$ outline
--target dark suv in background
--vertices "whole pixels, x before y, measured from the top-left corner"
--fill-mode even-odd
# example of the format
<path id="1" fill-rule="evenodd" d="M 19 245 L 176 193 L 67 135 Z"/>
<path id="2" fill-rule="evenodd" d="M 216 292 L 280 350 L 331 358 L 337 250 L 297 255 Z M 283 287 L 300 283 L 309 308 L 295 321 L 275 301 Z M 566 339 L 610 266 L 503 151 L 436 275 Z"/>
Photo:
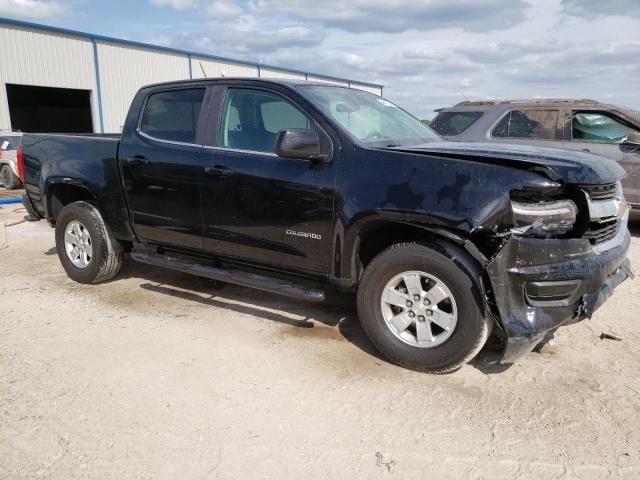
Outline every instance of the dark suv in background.
<path id="1" fill-rule="evenodd" d="M 543 99 L 539 100 L 483 101 L 464 101 L 450 108 L 441 108 L 430 126 L 447 140 L 471 142 L 514 143 L 583 151 L 596 154 L 616 160 L 628 172 L 622 183 L 626 199 L 632 206 L 632 218 L 640 221 L 640 112 L 623 107 L 600 103 L 594 100 Z"/>

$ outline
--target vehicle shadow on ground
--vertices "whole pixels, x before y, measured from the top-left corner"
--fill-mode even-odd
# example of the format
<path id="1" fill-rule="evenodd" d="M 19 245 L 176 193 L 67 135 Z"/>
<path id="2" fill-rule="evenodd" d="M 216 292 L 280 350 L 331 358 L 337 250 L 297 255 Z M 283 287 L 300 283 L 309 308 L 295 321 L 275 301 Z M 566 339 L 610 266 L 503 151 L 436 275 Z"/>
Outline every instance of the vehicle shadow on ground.
<path id="1" fill-rule="evenodd" d="M 135 278 L 144 280 L 140 287 L 146 291 L 178 298 L 208 306 L 227 309 L 235 312 L 260 318 L 304 330 L 304 337 L 313 337 L 316 331 L 319 337 L 328 335 L 326 329 L 315 328 L 317 323 L 330 327 L 337 327 L 340 336 L 364 352 L 384 362 L 388 362 L 368 339 L 358 320 L 355 295 L 334 291 L 327 291 L 325 302 L 318 304 L 309 303 L 273 294 L 260 292 L 256 295 L 255 290 L 208 279 L 141 264 L 130 260 L 124 266 L 117 278 Z M 486 374 L 494 374 L 502 372 L 511 366 L 498 364 L 500 345 L 491 339 L 470 365 Z M 284 330 L 293 335 L 300 336 L 295 330 Z"/>
<path id="2" fill-rule="evenodd" d="M 336 327 L 342 337 L 362 350 L 382 360 L 383 358 L 364 334 L 357 317 L 354 295 L 330 291 L 326 293 L 327 297 L 324 303 L 315 304 L 225 283 L 200 277 L 148 266 L 131 261 L 126 263 L 117 278 L 135 278 L 147 280 L 139 286 L 146 291 L 163 294 L 208 306 L 227 309 L 239 313 L 306 330 L 305 336 L 313 336 L 313 330 L 317 323 L 330 327 Z M 316 329 L 319 336 L 327 334 L 323 329 Z M 289 331 L 294 335 L 296 331 Z"/>
<path id="3" fill-rule="evenodd" d="M 640 237 L 640 221 L 636 221 L 629 224 L 629 230 L 631 234 L 632 237 Z"/>

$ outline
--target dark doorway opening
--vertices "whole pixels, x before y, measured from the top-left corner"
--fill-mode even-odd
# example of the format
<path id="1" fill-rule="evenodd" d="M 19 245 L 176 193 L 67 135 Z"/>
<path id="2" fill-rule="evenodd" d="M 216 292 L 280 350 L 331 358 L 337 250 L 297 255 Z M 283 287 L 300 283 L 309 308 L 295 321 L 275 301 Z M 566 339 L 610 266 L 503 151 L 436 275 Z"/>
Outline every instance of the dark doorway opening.
<path id="1" fill-rule="evenodd" d="M 90 91 L 86 90 L 7 84 L 6 88 L 12 129 L 25 132 L 44 133 L 93 133 L 93 128 L 91 110 Z"/>

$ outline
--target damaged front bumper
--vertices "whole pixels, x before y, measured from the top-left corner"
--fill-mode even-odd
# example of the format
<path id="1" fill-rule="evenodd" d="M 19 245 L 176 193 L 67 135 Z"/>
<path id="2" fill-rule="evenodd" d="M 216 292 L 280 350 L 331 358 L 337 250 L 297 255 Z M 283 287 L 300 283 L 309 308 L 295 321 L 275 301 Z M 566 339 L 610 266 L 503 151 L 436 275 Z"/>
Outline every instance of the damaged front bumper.
<path id="1" fill-rule="evenodd" d="M 624 221 L 621 225 L 617 236 L 604 248 L 593 247 L 588 239 L 541 239 L 512 236 L 487 267 L 493 290 L 500 323 L 507 340 L 502 363 L 512 363 L 526 355 L 550 333 L 559 327 L 580 321 L 591 316 L 611 295 L 616 286 L 632 275 L 627 254 L 631 237 Z"/>

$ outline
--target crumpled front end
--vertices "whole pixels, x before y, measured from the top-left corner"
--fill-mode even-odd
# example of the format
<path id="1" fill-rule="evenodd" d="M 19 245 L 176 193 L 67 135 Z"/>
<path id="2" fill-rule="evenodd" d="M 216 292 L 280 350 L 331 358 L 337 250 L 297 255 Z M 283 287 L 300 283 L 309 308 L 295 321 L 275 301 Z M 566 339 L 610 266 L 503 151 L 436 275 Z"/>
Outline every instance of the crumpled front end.
<path id="1" fill-rule="evenodd" d="M 619 284 L 632 275 L 627 254 L 630 238 L 627 226 L 628 209 L 620 221 L 616 236 L 598 248 L 588 239 L 546 239 L 510 236 L 487 266 L 501 325 L 506 337 L 507 343 L 502 362 L 513 363 L 527 354 L 551 332 L 561 326 L 573 323 L 589 317 L 601 306 Z"/>

